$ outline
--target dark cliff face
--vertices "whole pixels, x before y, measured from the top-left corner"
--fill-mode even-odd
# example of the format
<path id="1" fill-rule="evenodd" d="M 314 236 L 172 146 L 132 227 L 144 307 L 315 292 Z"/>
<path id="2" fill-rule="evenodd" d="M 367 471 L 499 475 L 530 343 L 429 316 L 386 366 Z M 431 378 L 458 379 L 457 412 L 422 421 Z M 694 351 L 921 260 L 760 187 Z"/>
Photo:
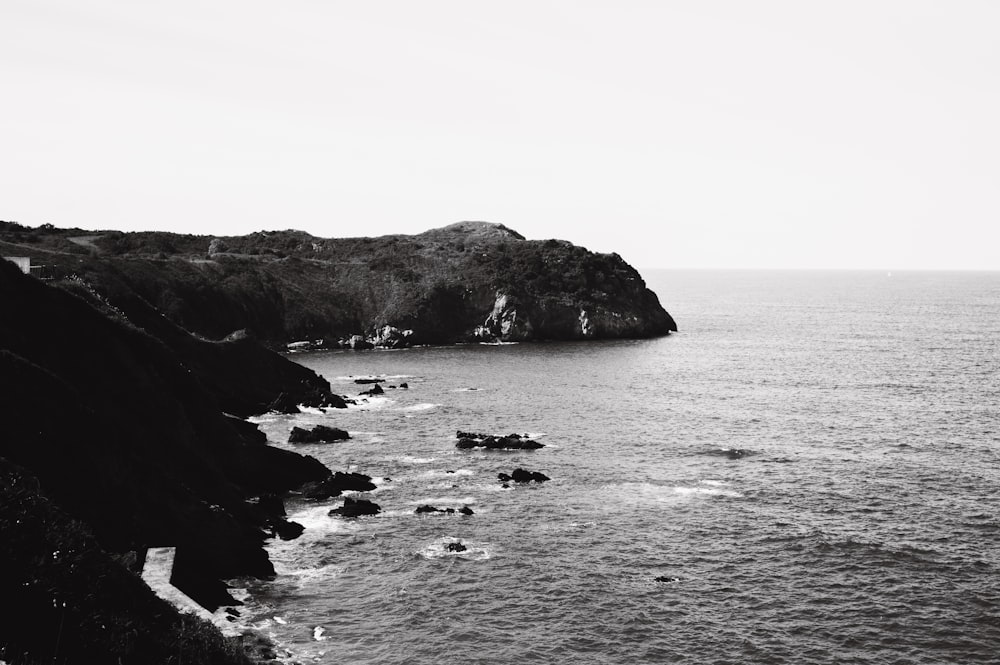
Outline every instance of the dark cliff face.
<path id="1" fill-rule="evenodd" d="M 180 327 L 217 340 L 237 329 L 247 329 L 273 343 L 322 339 L 336 344 L 357 336 L 374 345 L 442 344 L 470 341 L 619 338 L 660 336 L 676 330 L 676 325 L 638 273 L 617 255 L 596 254 L 564 241 L 529 241 L 505 226 L 480 222 L 465 222 L 411 236 L 323 239 L 297 231 L 263 232 L 237 237 L 218 238 L 155 233 L 94 232 L 89 250 L 59 237 L 37 247 L 40 258 L 58 276 L 76 274 L 132 317 L 131 309 L 144 302 Z M 1 247 L 6 252 L 25 251 L 25 245 Z"/>
<path id="2" fill-rule="evenodd" d="M 12 265 L 0 260 L 0 412 L 4 425 L 0 455 L 36 475 L 43 491 L 73 517 L 89 525 L 104 549 L 121 552 L 151 546 L 177 546 L 175 582 L 208 607 L 229 600 L 219 579 L 244 575 L 267 576 L 274 573 L 263 548 L 262 520 L 245 501 L 251 494 L 285 491 L 306 481 L 323 479 L 331 473 L 316 460 L 270 447 L 224 413 L 224 407 L 237 412 L 259 411 L 282 390 L 321 390 L 329 384 L 310 372 L 248 341 L 205 343 L 164 322 L 146 324 L 165 333 L 160 339 L 105 304 L 24 276 Z M 253 365 L 260 365 L 263 378 L 253 377 Z"/>

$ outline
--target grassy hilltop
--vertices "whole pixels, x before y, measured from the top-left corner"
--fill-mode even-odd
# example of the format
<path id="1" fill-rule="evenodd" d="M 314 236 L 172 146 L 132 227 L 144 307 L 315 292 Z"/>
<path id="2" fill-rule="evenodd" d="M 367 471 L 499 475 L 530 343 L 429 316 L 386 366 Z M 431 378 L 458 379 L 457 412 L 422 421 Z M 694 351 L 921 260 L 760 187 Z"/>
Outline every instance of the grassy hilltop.
<path id="1" fill-rule="evenodd" d="M 242 328 L 273 344 L 321 339 L 334 346 L 357 336 L 374 345 L 443 344 L 470 341 L 510 341 L 658 336 L 676 330 L 676 325 L 635 270 L 615 254 L 597 254 L 562 240 L 529 241 L 505 226 L 481 222 L 464 222 L 414 235 L 325 239 L 297 231 L 260 232 L 232 238 L 151 232 L 131 233 L 29 228 L 0 223 L 0 251 L 8 255 L 31 255 L 57 278 L 75 274 L 123 310 L 136 298 L 143 300 L 179 326 L 214 340 Z"/>

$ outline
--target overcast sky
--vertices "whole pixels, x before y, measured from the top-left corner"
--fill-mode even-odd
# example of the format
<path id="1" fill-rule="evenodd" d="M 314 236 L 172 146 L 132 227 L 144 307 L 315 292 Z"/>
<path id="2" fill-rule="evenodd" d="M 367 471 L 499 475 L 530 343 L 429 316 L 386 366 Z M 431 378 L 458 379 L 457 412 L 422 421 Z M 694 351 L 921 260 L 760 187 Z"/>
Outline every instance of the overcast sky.
<path id="1" fill-rule="evenodd" d="M 26 224 L 226 234 L 295 227 L 323 237 L 415 233 L 464 219 L 501 222 L 530 238 L 564 238 L 597 251 L 617 251 L 637 267 L 1000 268 L 1000 2 L 963 0 L 554 2 L 225 0 L 164 2 L 0 0 L 0 218 Z"/>

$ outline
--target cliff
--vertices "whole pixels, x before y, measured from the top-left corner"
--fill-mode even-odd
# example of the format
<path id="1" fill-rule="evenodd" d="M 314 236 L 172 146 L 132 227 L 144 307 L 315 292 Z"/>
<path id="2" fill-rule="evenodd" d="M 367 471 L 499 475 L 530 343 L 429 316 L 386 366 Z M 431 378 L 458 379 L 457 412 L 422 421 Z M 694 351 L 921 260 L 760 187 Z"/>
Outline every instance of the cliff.
<path id="1" fill-rule="evenodd" d="M 10 224 L 0 225 L 0 250 L 7 254 L 32 255 L 56 277 L 76 276 L 131 316 L 136 303 L 144 303 L 180 327 L 215 340 L 242 328 L 273 344 L 322 339 L 329 345 L 394 346 L 482 341 L 564 340 L 662 336 L 677 329 L 675 323 L 637 272 L 616 254 L 597 254 L 562 240 L 532 241 L 499 224 L 464 222 L 420 234 L 362 238 L 321 239 L 299 231 L 262 232 L 234 238 L 156 233 L 89 232 L 46 229 L 41 233 Z"/>
<path id="2" fill-rule="evenodd" d="M 278 511 L 264 511 L 254 497 L 285 491 L 332 475 L 318 460 L 268 446 L 257 428 L 227 414 L 259 413 L 283 393 L 293 402 L 337 403 L 324 379 L 244 338 L 218 342 L 196 339 L 148 308 L 133 306 L 134 320 L 75 281 L 58 288 L 22 274 L 15 265 L 0 260 L 0 423 L 0 487 L 6 495 L 0 509 L 5 542 L 24 525 L 36 523 L 19 546 L 0 570 L 0 588 L 17 588 L 19 578 L 43 575 L 17 564 L 38 565 L 52 573 L 48 586 L 18 591 L 34 606 L 10 608 L 30 621 L 46 621 L 45 602 L 69 602 L 65 615 L 80 619 L 90 606 L 111 607 L 152 607 L 150 617 L 163 614 L 134 582 L 116 582 L 102 599 L 100 585 L 84 593 L 71 567 L 105 571 L 117 565 L 106 553 L 135 557 L 148 546 L 177 546 L 173 583 L 207 607 L 232 603 L 221 580 L 241 576 L 269 577 L 275 573 L 262 546 L 269 531 L 282 521 Z M 90 637 L 76 623 L 67 627 L 63 654 L 89 649 Z M 0 651 L 14 657 L 27 636 L 0 625 Z M 143 662 L 141 644 L 117 643 L 124 661 Z M 77 524 L 63 548 L 58 532 L 45 531 L 47 524 Z M 37 626 L 51 642 L 53 625 L 49 622 Z M 121 580 L 124 570 L 115 569 L 108 579 Z M 180 632 L 184 626 L 164 620 Z"/>

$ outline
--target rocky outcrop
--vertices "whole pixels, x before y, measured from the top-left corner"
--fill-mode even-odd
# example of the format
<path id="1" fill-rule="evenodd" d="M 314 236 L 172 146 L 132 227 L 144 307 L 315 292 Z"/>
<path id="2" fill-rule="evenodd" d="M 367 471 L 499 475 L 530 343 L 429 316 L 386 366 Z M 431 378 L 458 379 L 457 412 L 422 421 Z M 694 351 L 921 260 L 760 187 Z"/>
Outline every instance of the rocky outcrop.
<path id="1" fill-rule="evenodd" d="M 328 443 L 350 439 L 349 433 L 342 429 L 321 425 L 317 425 L 310 430 L 307 430 L 296 426 L 292 428 L 287 442 L 297 444 Z"/>
<path id="2" fill-rule="evenodd" d="M 521 468 L 516 468 L 511 474 L 501 473 L 498 474 L 498 479 L 502 482 L 506 483 L 511 481 L 521 483 L 535 482 L 540 483 L 551 479 L 547 476 L 539 472 L 528 471 Z"/>
<path id="3" fill-rule="evenodd" d="M 380 506 L 374 502 L 364 499 L 358 499 L 346 498 L 344 505 L 328 512 L 329 516 L 339 516 L 349 518 L 372 515 L 375 515 L 381 512 Z"/>
<path id="4" fill-rule="evenodd" d="M 305 483 L 296 491 L 308 500 L 319 501 L 338 496 L 347 491 L 367 492 L 377 488 L 370 476 L 358 473 L 343 473 L 338 471 L 319 481 L 313 481 Z"/>
<path id="5" fill-rule="evenodd" d="M 181 327 L 211 339 L 219 339 L 242 328 L 276 345 L 315 348 L 319 339 L 324 346 L 357 349 L 481 341 L 514 341 L 650 337 L 676 330 L 676 325 L 637 272 L 616 254 L 597 254 L 562 240 L 532 241 L 499 224 L 465 222 L 410 236 L 320 239 L 298 231 L 264 232 L 239 237 L 217 238 L 164 234 L 104 232 L 95 242 L 96 254 L 68 253 L 77 246 L 56 234 L 47 235 L 38 257 L 56 277 L 75 275 L 132 320 L 143 303 Z M 0 225 L 0 250 L 6 228 Z"/>
<path id="6" fill-rule="evenodd" d="M 468 516 L 474 515 L 474 511 L 466 505 L 459 509 L 450 508 L 445 508 L 443 509 L 428 505 L 422 505 L 415 509 L 415 514 L 431 514 L 435 513 L 448 514 L 454 514 L 456 513 Z"/>
<path id="7" fill-rule="evenodd" d="M 462 449 L 482 448 L 487 449 L 530 450 L 543 448 L 544 445 L 519 434 L 499 435 L 501 436 L 458 431 L 456 435 L 457 440 L 456 447 Z"/>

